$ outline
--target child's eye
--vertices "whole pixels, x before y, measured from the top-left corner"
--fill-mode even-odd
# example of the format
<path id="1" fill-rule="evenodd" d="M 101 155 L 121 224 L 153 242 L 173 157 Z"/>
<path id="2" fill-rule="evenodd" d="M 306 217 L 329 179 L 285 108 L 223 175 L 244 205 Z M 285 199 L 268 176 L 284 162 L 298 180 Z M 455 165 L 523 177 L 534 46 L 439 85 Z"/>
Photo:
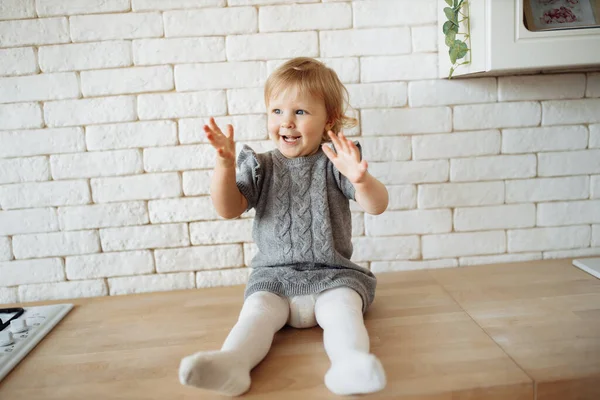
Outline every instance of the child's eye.
<path id="1" fill-rule="evenodd" d="M 281 110 L 279 109 L 274 109 L 271 111 L 275 114 L 281 114 Z"/>
<path id="2" fill-rule="evenodd" d="M 307 113 L 303 110 L 297 110 L 296 113 L 298 115 L 304 115 Z"/>

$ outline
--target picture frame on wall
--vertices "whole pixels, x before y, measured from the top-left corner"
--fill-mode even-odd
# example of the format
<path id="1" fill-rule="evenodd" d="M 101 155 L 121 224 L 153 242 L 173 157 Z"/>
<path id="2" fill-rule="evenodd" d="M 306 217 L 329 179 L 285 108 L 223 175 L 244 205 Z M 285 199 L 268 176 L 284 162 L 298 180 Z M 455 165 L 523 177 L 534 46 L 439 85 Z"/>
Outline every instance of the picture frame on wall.
<path id="1" fill-rule="evenodd" d="M 526 27 L 531 31 L 536 31 L 600 27 L 600 0 L 523 0 Z"/>

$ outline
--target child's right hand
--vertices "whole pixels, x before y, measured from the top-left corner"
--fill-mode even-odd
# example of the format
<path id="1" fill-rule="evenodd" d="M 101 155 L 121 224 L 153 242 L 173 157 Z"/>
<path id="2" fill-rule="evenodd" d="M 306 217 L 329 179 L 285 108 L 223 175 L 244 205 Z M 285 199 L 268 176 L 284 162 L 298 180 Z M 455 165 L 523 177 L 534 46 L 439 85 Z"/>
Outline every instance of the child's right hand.
<path id="1" fill-rule="evenodd" d="M 226 167 L 235 167 L 235 146 L 233 125 L 228 124 L 226 128 L 228 134 L 224 134 L 215 122 L 214 118 L 212 116 L 209 121 L 209 125 L 204 125 L 204 129 L 206 136 L 210 143 L 217 151 L 217 162 Z"/>

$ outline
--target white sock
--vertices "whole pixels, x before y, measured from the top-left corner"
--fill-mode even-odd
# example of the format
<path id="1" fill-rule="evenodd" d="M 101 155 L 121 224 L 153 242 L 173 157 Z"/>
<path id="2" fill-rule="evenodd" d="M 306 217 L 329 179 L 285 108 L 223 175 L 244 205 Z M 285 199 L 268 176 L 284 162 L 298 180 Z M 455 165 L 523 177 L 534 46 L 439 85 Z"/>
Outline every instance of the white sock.
<path id="1" fill-rule="evenodd" d="M 289 314 L 289 305 L 287 300 L 269 292 L 256 292 L 247 298 L 242 308 L 238 321 L 229 334 L 220 351 L 212 351 L 200 352 L 184 358 L 181 362 L 179 372 L 180 381 L 183 384 L 214 391 L 224 395 L 235 396 L 242 394 L 250 388 L 250 371 L 265 357 L 269 350 L 275 333 L 284 326 Z"/>
<path id="2" fill-rule="evenodd" d="M 374 355 L 369 353 L 369 337 L 363 320 L 362 309 L 362 299 L 354 290 L 347 288 L 336 288 L 324 292 L 319 295 L 315 307 L 316 319 L 324 331 L 324 345 L 331 362 L 331 366 L 325 377 L 325 383 L 328 389 L 336 394 L 341 395 L 372 393 L 383 389 L 386 384 L 386 378 L 384 370 L 379 360 Z"/>

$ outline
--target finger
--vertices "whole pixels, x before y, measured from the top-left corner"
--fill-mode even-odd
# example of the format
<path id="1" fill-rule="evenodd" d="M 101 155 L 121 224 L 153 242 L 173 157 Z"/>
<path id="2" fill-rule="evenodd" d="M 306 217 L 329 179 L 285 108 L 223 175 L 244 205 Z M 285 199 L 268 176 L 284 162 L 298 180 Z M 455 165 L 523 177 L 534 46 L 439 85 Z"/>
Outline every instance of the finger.
<path id="1" fill-rule="evenodd" d="M 360 153 L 357 146 L 356 146 L 354 142 L 348 139 L 347 138 L 347 142 L 349 150 L 351 154 L 356 160 L 358 163 L 360 160 Z"/>
<path id="2" fill-rule="evenodd" d="M 226 133 L 227 138 L 233 141 L 234 137 L 234 130 L 232 125 L 230 124 L 229 123 L 226 127 L 226 129 L 227 135 Z"/>
<path id="3" fill-rule="evenodd" d="M 339 135 L 341 150 L 346 153 L 347 153 L 350 151 L 348 147 L 348 140 L 343 133 L 344 132 L 340 132 Z"/>
<path id="4" fill-rule="evenodd" d="M 216 123 L 214 117 L 211 117 L 209 121 L 210 126 L 213 131 L 219 134 L 224 136 L 222 132 Z"/>
<path id="5" fill-rule="evenodd" d="M 367 171 L 368 169 L 368 164 L 366 160 L 362 160 L 360 164 L 359 164 L 361 168 L 362 171 Z"/>
<path id="6" fill-rule="evenodd" d="M 323 143 L 322 148 L 327 157 L 333 162 L 337 157 L 335 153 L 333 151 L 328 145 L 324 144 Z"/>
<path id="7" fill-rule="evenodd" d="M 336 150 L 336 152 L 339 152 L 341 147 L 340 140 L 334 132 L 330 130 L 331 131 L 328 131 L 329 136 Z"/>

